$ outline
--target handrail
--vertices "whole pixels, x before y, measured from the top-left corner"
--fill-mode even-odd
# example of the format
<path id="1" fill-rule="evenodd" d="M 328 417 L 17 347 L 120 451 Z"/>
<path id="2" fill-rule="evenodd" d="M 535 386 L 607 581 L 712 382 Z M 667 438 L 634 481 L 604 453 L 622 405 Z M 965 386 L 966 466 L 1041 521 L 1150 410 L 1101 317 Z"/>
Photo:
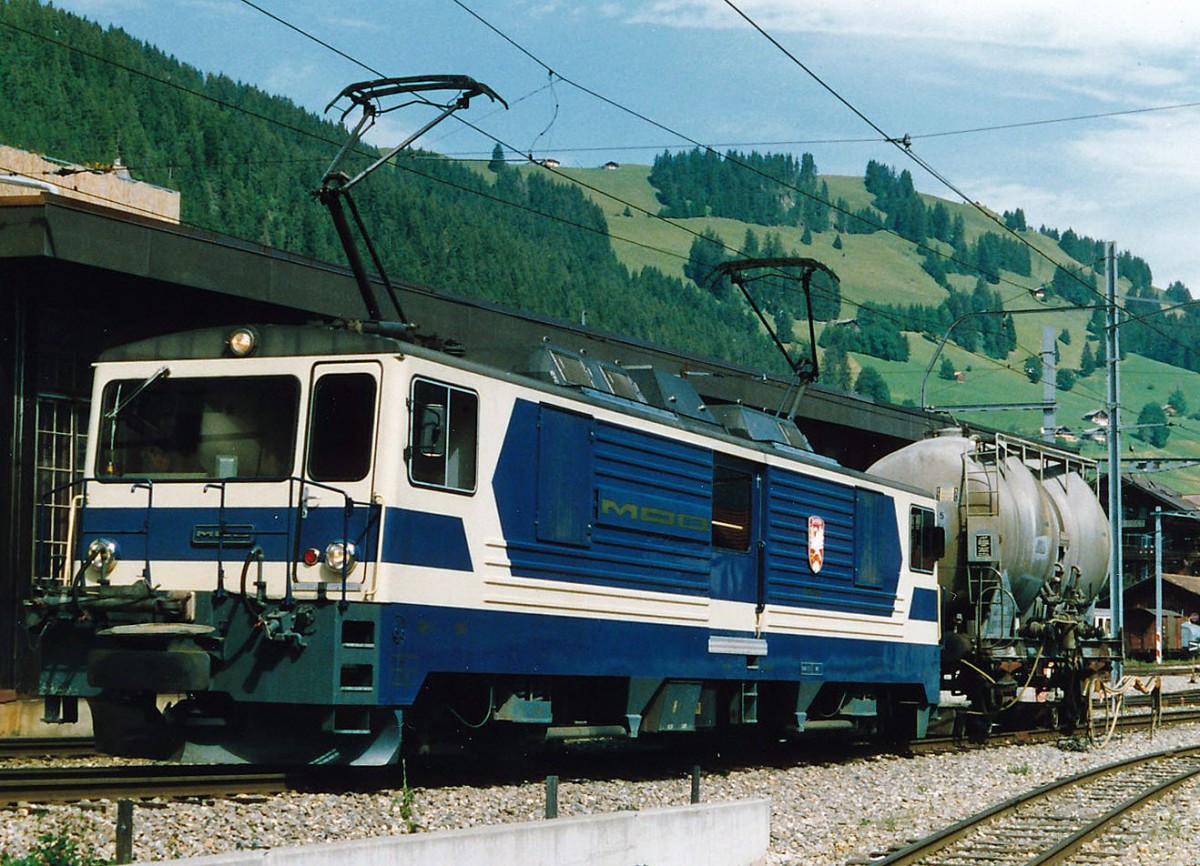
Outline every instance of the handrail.
<path id="1" fill-rule="evenodd" d="M 147 490 L 147 501 L 143 525 L 145 562 L 144 563 L 143 578 L 148 585 L 152 585 L 151 574 L 151 516 L 153 512 L 153 487 L 154 483 L 151 478 L 146 480 L 134 483 L 131 488 L 131 492 L 141 488 Z"/>
<path id="2" fill-rule="evenodd" d="M 287 499 L 282 507 L 295 515 L 295 520 L 284 520 L 284 607 L 289 608 L 295 604 L 294 585 L 298 580 L 303 521 L 306 517 L 305 491 L 309 489 L 320 489 L 341 497 L 341 536 L 344 543 L 351 543 L 351 526 L 356 513 L 366 512 L 361 527 L 361 544 L 357 545 L 365 576 L 369 566 L 377 560 L 380 550 L 368 543 L 371 532 L 382 532 L 382 504 L 372 500 L 357 500 L 343 488 L 296 476 L 284 476 L 269 480 L 275 483 L 286 481 L 288 485 Z M 51 531 L 46 515 L 64 491 L 81 491 L 72 493 L 72 521 L 78 530 L 65 541 L 77 549 L 67 549 L 64 558 L 67 573 L 74 572 L 73 564 L 83 560 L 81 548 L 84 539 L 85 513 L 89 504 L 88 485 L 105 479 L 83 477 L 57 485 L 41 495 L 37 504 L 39 525 L 34 578 L 43 571 L 52 578 L 47 552 Z M 217 542 L 217 598 L 228 592 L 224 563 L 227 552 L 228 504 L 227 485 L 240 479 L 230 478 L 206 482 L 201 491 L 219 490 Z M 147 496 L 140 530 L 125 530 L 144 538 L 144 562 L 142 578 L 151 584 L 152 566 L 152 548 L 155 481 L 151 478 L 129 478 L 118 480 L 130 484 L 130 492 L 146 489 Z M 344 609 L 348 604 L 349 560 L 343 562 L 339 605 Z M 281 530 L 265 530 L 264 534 L 279 535 Z"/>
<path id="3" fill-rule="evenodd" d="M 206 493 L 211 489 L 218 489 L 220 493 L 218 520 L 217 547 L 217 584 L 216 595 L 218 599 L 224 598 L 225 594 L 224 547 L 224 542 L 226 526 L 225 514 L 226 504 L 226 481 L 206 483 L 201 493 Z"/>

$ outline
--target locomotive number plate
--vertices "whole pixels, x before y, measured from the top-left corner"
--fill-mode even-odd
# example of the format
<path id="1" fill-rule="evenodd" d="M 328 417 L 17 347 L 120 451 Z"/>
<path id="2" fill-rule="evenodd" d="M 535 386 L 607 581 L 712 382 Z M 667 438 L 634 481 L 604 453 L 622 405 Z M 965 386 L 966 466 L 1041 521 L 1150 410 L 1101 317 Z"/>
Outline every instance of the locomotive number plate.
<path id="1" fill-rule="evenodd" d="M 191 542 L 194 547 L 214 547 L 218 546 L 233 547 L 251 547 L 255 542 L 255 529 L 253 524 L 235 524 L 227 523 L 222 526 L 218 524 L 198 524 L 193 526 L 191 537 Z"/>

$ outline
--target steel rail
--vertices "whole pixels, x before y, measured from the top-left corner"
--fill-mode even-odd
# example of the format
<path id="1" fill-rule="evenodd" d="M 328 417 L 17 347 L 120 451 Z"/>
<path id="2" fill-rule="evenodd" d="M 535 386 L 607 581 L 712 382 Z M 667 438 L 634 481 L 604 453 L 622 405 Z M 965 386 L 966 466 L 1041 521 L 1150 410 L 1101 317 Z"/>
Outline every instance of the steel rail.
<path id="1" fill-rule="evenodd" d="M 93 739 L 89 737 L 0 737 L 0 762 L 16 757 L 61 757 L 100 754 Z"/>
<path id="2" fill-rule="evenodd" d="M 933 735 L 909 742 L 909 749 L 914 754 L 933 754 L 965 748 L 973 749 L 1013 745 L 1027 745 L 1058 741 L 1072 735 L 1045 727 L 991 733 L 985 742 L 970 743 L 958 737 Z M 1157 719 L 1150 713 L 1125 713 L 1118 718 L 1116 727 L 1117 731 L 1126 732 L 1200 722 L 1200 708 L 1183 707 L 1166 710 Z M 1086 725 L 1080 725 L 1074 736 L 1086 736 Z"/>
<path id="3" fill-rule="evenodd" d="M 49 767 L 0 769 L 0 804 L 73 802 L 88 799 L 113 799 L 121 797 L 169 797 L 243 793 L 271 793 L 287 790 L 301 783 L 309 775 L 292 767 L 287 769 L 238 766 L 125 765 L 127 766 Z"/>
<path id="4" fill-rule="evenodd" d="M 1147 789 L 1122 802 L 1105 814 L 1100 816 L 1057 845 L 1032 860 L 1028 861 L 1027 866 L 1049 866 L 1066 862 L 1072 855 L 1089 842 L 1101 837 L 1110 827 L 1121 819 L 1150 803 L 1161 798 L 1175 789 L 1200 775 L 1200 766 L 1189 769 L 1153 787 Z"/>
<path id="5" fill-rule="evenodd" d="M 915 866 L 986 829 L 992 829 L 1000 820 L 1014 815 L 1033 804 L 1059 797 L 1067 790 L 1090 784 L 1104 778 L 1169 759 L 1186 758 L 1200 758 L 1200 746 L 1182 749 L 1172 749 L 1135 757 L 1096 768 L 1062 779 L 1051 782 L 988 808 L 892 853 L 877 862 L 877 866 Z M 1057 861 L 1040 859 L 1056 848 L 1066 846 L 1071 839 L 1056 842 L 1034 855 L 1034 859 L 1012 860 L 1030 866 Z M 1175 775 L 1167 782 L 1146 789 L 1137 796 L 1143 799 L 1168 783 L 1181 784 L 1184 780 Z M 1071 838 L 1082 833 L 1101 819 L 1096 817 L 1082 827 L 1071 827 Z M 1119 815 L 1125 801 L 1121 805 L 1105 812 L 1104 818 L 1111 812 Z M 1200 764 L 1186 771 L 1192 776 L 1200 772 Z M 1092 834 L 1102 831 L 1102 826 Z"/>

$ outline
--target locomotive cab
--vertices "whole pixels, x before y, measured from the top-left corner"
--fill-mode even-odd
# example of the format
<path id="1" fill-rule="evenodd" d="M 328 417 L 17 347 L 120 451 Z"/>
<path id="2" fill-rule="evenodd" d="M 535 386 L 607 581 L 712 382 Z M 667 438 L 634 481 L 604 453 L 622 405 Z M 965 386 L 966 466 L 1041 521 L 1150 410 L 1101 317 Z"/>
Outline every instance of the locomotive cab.
<path id="1" fill-rule="evenodd" d="M 270 760 L 276 752 L 251 741 L 287 741 L 287 734 L 258 735 L 253 712 L 228 713 L 232 702 L 301 704 L 297 727 L 312 726 L 336 747 L 362 752 L 381 739 L 398 742 L 397 721 L 376 709 L 374 647 L 378 638 L 376 613 L 362 602 L 375 587 L 382 508 L 374 486 L 383 368 L 380 358 L 362 357 L 363 349 L 395 349 L 392 341 L 313 331 L 305 338 L 318 341 L 311 354 L 292 355 L 295 345 L 279 346 L 283 334 L 267 329 L 164 338 L 118 350 L 98 364 L 86 479 L 54 492 L 42 509 L 69 508 L 69 537 L 42 540 L 40 577 L 27 614 L 39 640 L 49 717 L 70 718 L 77 698 L 88 699 L 98 740 L 109 750 L 176 754 L 198 723 L 245 728 L 245 760 Z M 194 759 L 230 760 L 196 742 Z M 333 355 L 331 339 L 357 354 Z"/>

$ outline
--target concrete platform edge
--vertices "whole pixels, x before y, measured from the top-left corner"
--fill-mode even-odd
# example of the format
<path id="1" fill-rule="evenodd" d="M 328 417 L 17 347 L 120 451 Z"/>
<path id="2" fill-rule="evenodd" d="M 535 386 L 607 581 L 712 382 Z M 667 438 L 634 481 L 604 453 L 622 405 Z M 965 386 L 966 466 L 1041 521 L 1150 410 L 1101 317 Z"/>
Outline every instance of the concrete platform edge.
<path id="1" fill-rule="evenodd" d="M 755 866 L 763 861 L 769 842 L 770 800 L 757 799 L 549 820 L 292 847 L 243 851 L 168 861 L 193 866 L 327 866 L 428 866 L 432 864 L 487 864 L 491 866 Z"/>

